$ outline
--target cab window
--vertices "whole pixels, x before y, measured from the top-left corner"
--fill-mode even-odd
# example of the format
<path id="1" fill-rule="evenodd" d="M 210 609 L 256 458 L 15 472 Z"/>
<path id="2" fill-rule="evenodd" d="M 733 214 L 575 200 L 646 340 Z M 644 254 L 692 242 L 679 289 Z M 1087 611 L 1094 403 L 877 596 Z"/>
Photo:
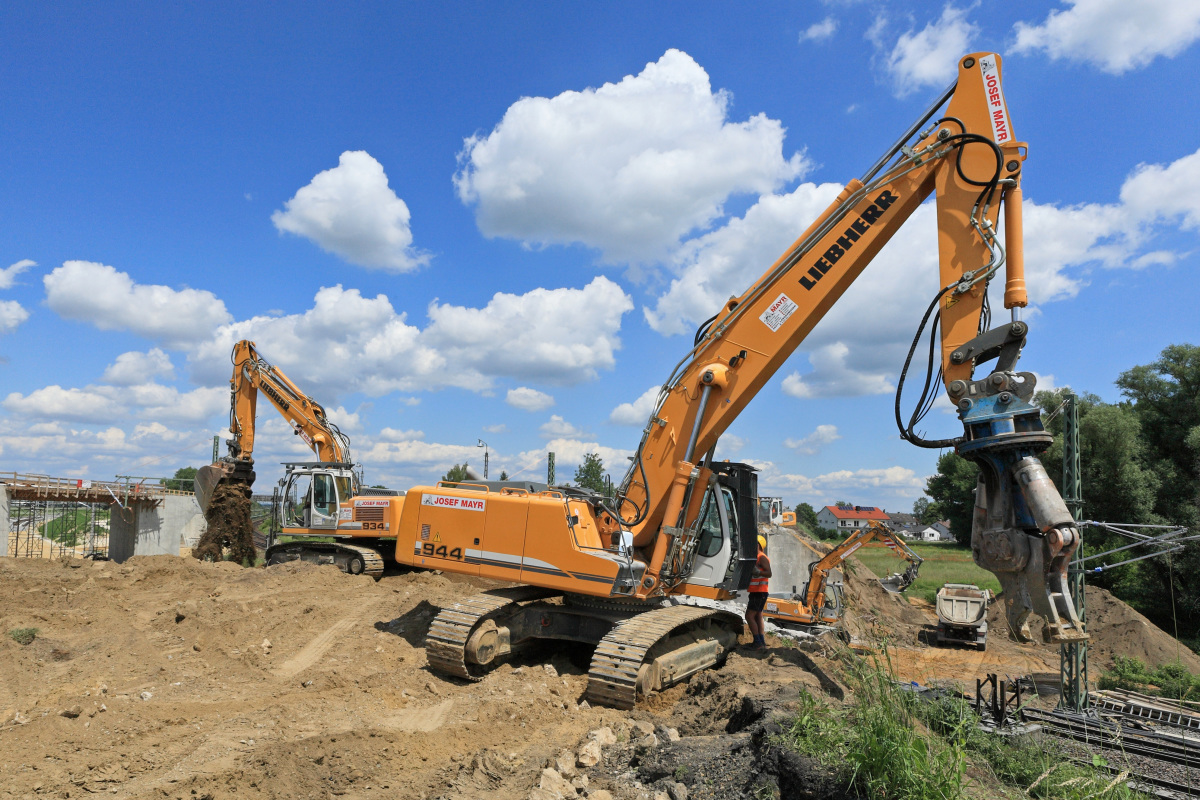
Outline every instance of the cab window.
<path id="1" fill-rule="evenodd" d="M 711 490 L 706 493 L 705 501 L 702 511 L 699 541 L 697 547 L 697 555 L 701 557 L 711 557 L 716 555 L 722 550 L 723 542 L 720 524 L 719 512 L 714 500 L 714 495 Z M 726 517 L 729 523 L 731 536 L 736 537 L 736 516 L 733 506 L 732 493 L 727 489 L 721 488 L 720 495 L 724 504 Z"/>

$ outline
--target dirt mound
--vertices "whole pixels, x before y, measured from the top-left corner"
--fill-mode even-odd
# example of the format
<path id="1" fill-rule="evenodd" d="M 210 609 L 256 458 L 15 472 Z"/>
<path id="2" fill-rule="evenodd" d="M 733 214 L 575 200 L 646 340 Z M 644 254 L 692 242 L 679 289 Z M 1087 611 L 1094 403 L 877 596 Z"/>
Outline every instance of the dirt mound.
<path id="1" fill-rule="evenodd" d="M 921 632 L 929 622 L 927 616 L 919 609 L 911 605 L 904 596 L 887 592 L 880 584 L 876 575 L 860 561 L 852 556 L 844 562 L 844 598 L 847 606 L 843 621 L 847 631 L 854 639 L 876 639 L 885 638 L 899 645 L 916 645 Z"/>
<path id="2" fill-rule="evenodd" d="M 206 529 L 191 554 L 197 560 L 220 561 L 227 552 L 231 560 L 240 564 L 253 564 L 258 556 L 253 541 L 254 528 L 251 518 L 251 488 L 242 482 L 224 482 L 216 486 L 205 514 Z"/>
<path id="3" fill-rule="evenodd" d="M 1089 643 L 1089 659 L 1093 668 L 1107 669 L 1112 666 L 1115 656 L 1134 657 L 1151 666 L 1180 660 L 1189 671 L 1200 675 L 1200 657 L 1125 603 L 1103 588 L 1088 586 L 1086 590 L 1086 627 L 1091 637 Z M 998 602 L 993 603 L 988 612 L 989 639 L 994 636 L 1010 637 L 1002 596 Z M 1044 625 L 1040 618 L 1032 618 L 1030 628 L 1036 642 L 1040 642 Z"/>

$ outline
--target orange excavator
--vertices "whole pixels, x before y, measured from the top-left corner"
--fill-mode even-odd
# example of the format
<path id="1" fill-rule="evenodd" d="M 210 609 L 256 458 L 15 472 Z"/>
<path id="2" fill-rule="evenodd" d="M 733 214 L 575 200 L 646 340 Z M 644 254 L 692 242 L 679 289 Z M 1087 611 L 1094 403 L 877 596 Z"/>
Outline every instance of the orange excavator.
<path id="1" fill-rule="evenodd" d="M 394 535 L 382 524 L 361 521 L 349 524 L 351 497 L 376 498 L 399 494 L 390 490 L 366 489 L 352 460 L 349 439 L 327 416 L 324 408 L 259 353 L 254 342 L 243 340 L 235 344 L 231 357 L 232 362 L 229 454 L 212 465 L 198 469 L 194 491 L 202 510 L 207 513 L 219 486 L 238 487 L 239 491 L 218 495 L 236 503 L 246 502 L 255 479 L 253 452 L 255 442 L 258 395 L 264 395 L 298 435 L 316 454 L 318 461 L 286 464 L 283 524 L 291 542 L 270 544 L 266 552 L 267 565 L 297 560 L 334 564 L 352 574 L 382 575 L 385 555 L 394 551 Z"/>
<path id="2" fill-rule="evenodd" d="M 725 601 L 748 587 L 757 554 L 754 468 L 713 459 L 718 439 L 922 202 L 936 195 L 940 286 L 924 315 L 898 383 L 897 421 L 904 439 L 927 448 L 952 447 L 982 468 L 976 493 L 972 548 L 975 562 L 997 574 L 1005 589 L 1011 628 L 1028 636 L 1027 619 L 1033 611 L 1044 617 L 1053 642 L 1085 639 L 1066 583 L 1066 566 L 1080 539 L 1075 522 L 1037 457 L 1051 442 L 1032 399 L 1036 378 L 1015 368 L 1029 329 L 1018 313 L 1025 304 L 1020 184 L 1027 147 L 1016 139 L 1001 88 L 1001 59 L 994 53 L 974 53 L 959 60 L 957 81 L 860 179 L 855 179 L 763 275 L 701 325 L 690 348 L 664 382 L 627 471 L 613 497 L 565 487 L 494 487 L 480 481 L 412 487 L 404 496 L 348 499 L 338 510 L 336 531 L 370 520 L 395 534 L 398 563 L 513 582 L 517 587 L 484 592 L 440 611 L 426 636 L 427 663 L 438 673 L 476 682 L 512 654 L 540 641 L 570 641 L 594 646 L 586 696 L 591 702 L 629 708 L 638 698 L 722 662 L 742 631 L 741 617 L 724 610 L 671 603 L 682 595 Z M 960 437 L 927 441 L 914 430 L 935 400 L 940 379 L 965 426 Z M 908 368 L 925 332 L 931 338 L 923 391 L 906 422 L 899 409 Z M 1013 321 L 991 328 L 987 286 L 1006 267 L 1004 299 Z M 1005 242 L 996 233 L 1002 206 L 1005 214 Z"/>
<path id="3" fill-rule="evenodd" d="M 810 565 L 808 582 L 797 592 L 785 598 L 772 594 L 767 599 L 763 616 L 777 622 L 803 625 L 824 624 L 835 624 L 840 620 L 843 608 L 840 586 L 828 582 L 830 573 L 839 567 L 844 560 L 861 548 L 870 547 L 886 547 L 909 562 L 906 570 L 881 581 L 885 589 L 894 593 L 901 592 L 915 581 L 923 559 L 908 546 L 899 535 L 878 520 L 868 520 L 868 527 L 856 529 L 847 538 L 819 560 Z"/>

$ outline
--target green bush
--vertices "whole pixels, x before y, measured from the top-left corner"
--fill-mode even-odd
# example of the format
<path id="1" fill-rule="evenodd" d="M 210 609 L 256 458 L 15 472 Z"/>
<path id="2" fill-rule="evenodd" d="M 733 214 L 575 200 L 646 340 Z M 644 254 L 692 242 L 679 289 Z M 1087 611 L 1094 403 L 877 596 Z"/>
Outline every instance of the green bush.
<path id="1" fill-rule="evenodd" d="M 21 628 L 11 629 L 8 633 L 9 637 L 21 645 L 30 645 L 35 639 L 39 632 L 39 628 L 29 628 Z"/>
<path id="2" fill-rule="evenodd" d="M 1099 688 L 1127 690 L 1178 700 L 1192 700 L 1200 698 L 1200 678 L 1190 673 L 1182 663 L 1175 662 L 1159 665 L 1151 669 L 1138 658 L 1115 656 L 1113 668 L 1102 673 L 1099 679 Z"/>

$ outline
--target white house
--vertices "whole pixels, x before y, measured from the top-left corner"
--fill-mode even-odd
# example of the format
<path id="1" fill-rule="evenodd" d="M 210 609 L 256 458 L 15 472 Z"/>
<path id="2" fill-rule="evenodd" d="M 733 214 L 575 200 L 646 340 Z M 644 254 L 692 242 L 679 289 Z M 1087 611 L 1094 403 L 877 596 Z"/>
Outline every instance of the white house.
<path id="1" fill-rule="evenodd" d="M 948 522 L 940 521 L 929 525 L 918 525 L 902 532 L 905 537 L 924 542 L 953 542 L 955 538 L 950 531 Z"/>

